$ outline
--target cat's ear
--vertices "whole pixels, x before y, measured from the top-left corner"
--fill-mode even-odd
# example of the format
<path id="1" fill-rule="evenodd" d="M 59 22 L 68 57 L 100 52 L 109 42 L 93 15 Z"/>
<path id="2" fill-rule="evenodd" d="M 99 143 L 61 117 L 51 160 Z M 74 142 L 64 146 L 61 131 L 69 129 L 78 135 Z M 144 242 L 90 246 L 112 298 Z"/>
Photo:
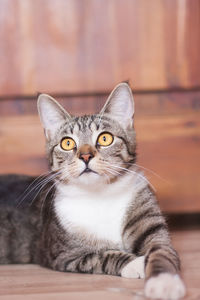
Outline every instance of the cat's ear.
<path id="1" fill-rule="evenodd" d="M 57 131 L 62 125 L 66 120 L 70 118 L 70 116 L 65 110 L 55 99 L 50 96 L 46 94 L 40 94 L 38 98 L 37 106 L 41 122 L 43 126 L 46 138 L 49 140 L 53 138 Z"/>
<path id="2" fill-rule="evenodd" d="M 105 114 L 103 113 L 109 114 L 121 124 L 124 128 L 131 127 L 133 126 L 134 105 L 134 101 L 133 96 L 131 89 L 127 83 L 119 83 L 113 90 L 108 98 L 108 99 L 100 113 Z"/>

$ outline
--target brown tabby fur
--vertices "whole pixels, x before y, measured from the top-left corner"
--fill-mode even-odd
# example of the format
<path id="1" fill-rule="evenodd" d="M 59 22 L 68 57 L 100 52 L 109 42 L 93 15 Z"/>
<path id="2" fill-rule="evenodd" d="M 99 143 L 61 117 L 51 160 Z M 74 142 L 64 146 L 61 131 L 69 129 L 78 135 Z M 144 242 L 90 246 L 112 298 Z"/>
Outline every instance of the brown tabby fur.
<path id="1" fill-rule="evenodd" d="M 71 117 L 66 112 L 65 121 L 59 128 L 54 136 L 46 129 L 47 149 L 49 163 L 52 171 L 49 176 L 44 176 L 38 179 L 26 176 L 10 175 L 1 176 L 0 181 L 0 264 L 17 263 L 36 263 L 59 271 L 63 271 L 120 275 L 124 266 L 139 256 L 145 255 L 145 273 L 147 278 L 166 272 L 176 274 L 180 269 L 180 264 L 178 256 L 171 244 L 166 223 L 163 217 L 152 189 L 146 184 L 138 190 L 132 202 L 128 205 L 121 232 L 122 247 L 108 240 L 91 239 L 90 235 L 80 228 L 74 232 L 63 227 L 54 208 L 57 191 L 56 181 L 68 185 L 68 179 L 63 178 L 63 173 L 58 172 L 66 161 L 71 161 L 75 154 L 76 149 L 69 153 L 59 151 L 56 147 L 62 138 L 78 130 L 79 139 L 83 146 L 76 150 L 78 158 L 81 153 L 91 153 L 94 157 L 100 153 L 103 161 L 111 157 L 115 163 L 125 168 L 114 175 L 107 174 L 110 178 L 109 184 L 116 184 L 120 177 L 127 176 L 128 172 L 138 172 L 135 162 L 136 158 L 135 130 L 127 126 L 126 131 L 110 114 L 107 107 L 107 112 L 91 116 Z M 110 132 L 117 137 L 117 143 L 108 149 L 101 149 L 97 146 L 92 146 L 89 137 L 90 133 L 99 129 Z M 65 115 L 61 107 L 59 114 Z M 27 192 L 23 193 L 28 188 Z"/>

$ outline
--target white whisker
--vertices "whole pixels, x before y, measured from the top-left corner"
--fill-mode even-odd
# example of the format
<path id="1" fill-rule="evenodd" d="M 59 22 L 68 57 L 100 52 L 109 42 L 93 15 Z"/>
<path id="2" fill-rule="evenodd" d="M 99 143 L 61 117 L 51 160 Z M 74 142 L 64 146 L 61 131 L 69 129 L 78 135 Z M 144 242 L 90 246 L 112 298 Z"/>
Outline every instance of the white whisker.
<path id="1" fill-rule="evenodd" d="M 44 199 L 42 201 L 40 213 L 42 215 L 45 202 L 46 202 L 47 197 L 50 192 L 57 184 L 57 182 L 55 181 L 48 190 L 46 194 L 45 195 Z M 52 200 L 53 202 L 53 199 Z"/>
<path id="2" fill-rule="evenodd" d="M 158 178 L 165 182 L 169 184 L 169 180 L 168 182 L 167 180 L 163 178 L 158 174 L 152 170 L 148 168 L 146 168 L 142 166 L 135 163 L 125 162 L 125 164 L 133 165 L 144 170 L 149 172 Z"/>
<path id="3" fill-rule="evenodd" d="M 115 176 L 117 176 L 121 175 L 120 172 L 117 171 L 111 168 L 112 169 L 105 168 L 106 171 L 111 174 Z"/>
<path id="4" fill-rule="evenodd" d="M 46 179 L 46 180 L 43 181 L 42 184 L 39 189 L 35 195 L 35 196 L 32 201 L 31 200 L 30 206 L 32 205 L 39 194 L 42 190 L 49 182 L 53 180 L 57 177 L 58 173 L 57 173 L 55 174 L 54 174 Z"/>
<path id="5" fill-rule="evenodd" d="M 27 197 L 32 191 L 36 190 L 38 187 L 43 186 L 50 180 L 55 177 L 54 176 L 57 176 L 58 173 L 49 176 L 44 178 L 44 179 L 40 180 L 41 177 L 45 175 L 41 175 L 34 180 L 34 181 L 28 186 L 27 189 L 23 192 L 22 196 L 21 196 L 22 198 L 20 199 L 20 197 L 18 198 L 18 201 L 19 199 L 21 200 L 17 203 L 17 207 L 19 207 Z M 37 182 L 37 184 L 34 185 L 34 183 L 36 183 L 37 180 L 40 180 L 39 182 Z M 48 174 L 48 173 L 51 174 L 52 172 L 44 173 L 44 174 Z"/>
<path id="6" fill-rule="evenodd" d="M 30 192 L 34 190 L 37 185 L 41 183 L 40 179 L 44 176 L 52 173 L 51 170 L 50 172 L 46 172 L 35 178 L 28 186 L 23 192 L 17 199 L 17 201 L 20 200 L 18 204 L 17 205 L 18 208 L 18 205 L 20 205 Z M 35 186 L 34 183 L 36 183 L 37 182 L 38 183 Z M 36 181 L 40 181 L 38 182 Z"/>
<path id="7" fill-rule="evenodd" d="M 107 162 L 104 163 L 106 163 L 111 167 L 119 169 L 124 171 L 128 173 L 128 172 L 130 173 L 137 174 L 135 175 L 141 178 L 150 185 L 153 190 L 156 191 L 155 187 L 150 183 L 148 179 L 139 173 L 135 171 L 127 169 L 127 168 L 122 167 L 114 165 L 113 165 Z"/>

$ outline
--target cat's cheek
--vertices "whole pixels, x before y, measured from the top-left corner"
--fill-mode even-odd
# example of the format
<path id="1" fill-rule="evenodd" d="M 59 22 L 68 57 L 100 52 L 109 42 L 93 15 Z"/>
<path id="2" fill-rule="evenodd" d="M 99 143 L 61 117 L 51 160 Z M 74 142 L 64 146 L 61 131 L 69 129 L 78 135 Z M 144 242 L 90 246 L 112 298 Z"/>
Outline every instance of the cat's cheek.
<path id="1" fill-rule="evenodd" d="M 85 167 L 85 164 L 80 160 L 74 160 L 72 164 L 71 162 L 70 165 L 67 161 L 64 165 L 63 163 L 62 169 L 62 173 L 66 175 L 64 176 L 67 176 L 69 180 L 71 180 L 79 178 L 80 174 L 84 171 Z"/>
<path id="2" fill-rule="evenodd" d="M 76 169 L 78 176 L 85 170 L 86 166 L 84 162 L 79 159 L 77 159 L 76 162 Z M 73 168 L 72 166 L 72 170 L 73 172 Z"/>
<path id="3" fill-rule="evenodd" d="M 148 298 L 155 299 L 172 300 L 176 300 L 181 298 L 184 297 L 185 293 L 185 287 L 181 279 L 177 274 L 175 275 L 167 273 L 162 273 L 157 276 L 149 278 L 147 281 L 145 285 L 145 296 Z"/>

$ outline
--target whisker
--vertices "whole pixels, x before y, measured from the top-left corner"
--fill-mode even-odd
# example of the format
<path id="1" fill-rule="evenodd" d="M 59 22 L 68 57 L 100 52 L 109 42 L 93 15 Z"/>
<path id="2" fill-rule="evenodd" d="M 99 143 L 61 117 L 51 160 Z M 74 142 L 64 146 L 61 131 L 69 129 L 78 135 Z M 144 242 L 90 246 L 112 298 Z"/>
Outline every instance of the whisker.
<path id="1" fill-rule="evenodd" d="M 120 169 L 128 173 L 128 172 L 131 173 L 135 174 L 141 178 L 149 184 L 154 191 L 156 191 L 155 187 L 150 183 L 148 179 L 143 176 L 139 173 L 132 170 L 127 169 L 119 166 L 113 165 L 107 162 L 105 162 L 109 165 L 115 168 Z"/>
<path id="2" fill-rule="evenodd" d="M 112 169 L 105 168 L 106 171 L 111 174 L 117 176 L 121 175 L 121 173 L 111 168 Z M 111 170 L 112 170 L 112 171 L 111 172 Z"/>
<path id="3" fill-rule="evenodd" d="M 63 171 L 61 176 L 60 177 L 61 180 L 64 180 L 69 179 L 69 178 L 74 176 L 75 174 L 73 171 L 76 171 L 72 169 L 72 170 L 71 174 L 70 175 L 68 170 L 65 170 Z"/>
<path id="4" fill-rule="evenodd" d="M 31 200 L 30 207 L 32 205 L 39 194 L 45 186 L 46 185 L 51 181 L 55 179 L 56 178 L 58 174 L 56 174 L 58 173 L 54 174 L 48 178 L 45 182 L 43 182 L 36 194 L 32 201 Z"/>
<path id="5" fill-rule="evenodd" d="M 45 203 L 47 199 L 47 197 L 50 192 L 57 184 L 57 182 L 55 181 L 48 190 L 44 197 L 44 200 L 43 198 L 42 203 L 40 211 L 40 215 L 42 215 Z M 53 202 L 53 198 L 52 196 L 52 200 Z"/>
<path id="6" fill-rule="evenodd" d="M 28 186 L 23 192 L 17 199 L 17 203 L 19 199 L 21 201 L 17 204 L 17 208 L 29 194 L 29 193 L 35 189 L 37 185 L 41 183 L 40 179 L 44 176 L 52 173 L 52 171 L 48 172 L 50 171 L 46 172 L 35 178 Z M 35 186 L 34 183 L 35 183 L 37 182 L 37 183 Z M 22 200 L 21 198 L 22 196 Z"/>
<path id="7" fill-rule="evenodd" d="M 105 169 L 107 172 L 111 171 L 111 169 L 112 169 L 113 172 L 116 172 L 111 174 L 113 175 L 120 175 L 120 171 L 119 173 L 118 171 L 113 169 L 114 168 L 109 168 L 108 168 L 107 164 L 106 167 L 103 163 L 99 163 L 98 161 L 97 166 L 100 167 L 101 171 Z"/>
<path id="8" fill-rule="evenodd" d="M 133 165 L 139 168 L 144 169 L 144 170 L 149 172 L 161 180 L 169 184 L 169 180 L 168 182 L 167 180 L 163 178 L 158 174 L 152 170 L 148 168 L 146 168 L 142 166 L 135 163 L 125 162 L 125 164 Z"/>
<path id="9" fill-rule="evenodd" d="M 30 196 L 30 193 L 36 190 L 38 189 L 36 188 L 42 187 L 39 190 L 39 192 L 36 193 L 36 197 L 40 191 L 47 183 L 55 177 L 57 176 L 58 172 L 55 174 L 55 171 L 54 174 L 44 178 L 38 182 L 38 183 L 25 193 L 24 197 L 21 199 L 17 205 L 17 207 L 19 207 L 27 197 L 29 194 Z M 36 198 L 35 196 L 34 199 Z M 32 205 L 32 200 L 31 203 Z"/>

